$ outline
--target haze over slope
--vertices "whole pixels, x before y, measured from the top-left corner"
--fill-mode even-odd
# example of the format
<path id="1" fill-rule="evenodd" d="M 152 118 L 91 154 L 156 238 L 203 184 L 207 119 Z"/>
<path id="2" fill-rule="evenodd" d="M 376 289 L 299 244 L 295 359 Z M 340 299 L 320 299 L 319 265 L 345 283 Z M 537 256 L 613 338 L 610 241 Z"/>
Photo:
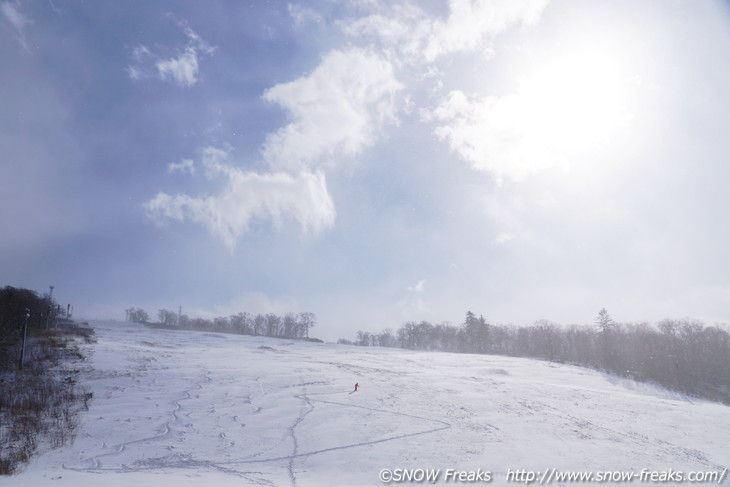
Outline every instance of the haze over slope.
<path id="1" fill-rule="evenodd" d="M 263 485 L 290 486 L 381 485 L 377 474 L 384 468 L 431 468 L 492 471 L 493 485 L 505 485 L 508 469 L 583 471 L 651 470 L 724 471 L 730 457 L 730 417 L 727 406 L 693 399 L 581 368 L 525 359 L 461 354 L 433 353 L 298 342 L 270 338 L 157 330 L 126 323 L 95 323 L 98 339 L 92 359 L 80 378 L 95 394 L 90 410 L 84 415 L 75 444 L 37 457 L 21 474 L 4 480 L 5 485 L 71 486 L 148 485 Z M 362 389 L 352 392 L 355 381 Z"/>

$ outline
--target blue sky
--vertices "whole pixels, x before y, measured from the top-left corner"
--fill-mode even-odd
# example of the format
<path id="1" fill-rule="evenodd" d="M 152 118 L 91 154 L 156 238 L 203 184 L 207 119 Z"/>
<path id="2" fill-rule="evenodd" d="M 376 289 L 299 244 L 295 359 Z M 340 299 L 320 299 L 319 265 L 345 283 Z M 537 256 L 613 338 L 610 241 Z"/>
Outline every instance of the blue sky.
<path id="1" fill-rule="evenodd" d="M 0 1 L 0 152 L 0 283 L 44 291 L 53 283 L 58 302 L 74 304 L 77 316 L 122 318 L 127 307 L 178 309 L 192 316 L 212 317 L 239 312 L 313 311 L 320 320 L 315 334 L 327 339 L 353 336 L 357 329 L 376 331 L 411 320 L 460 321 L 469 309 L 496 323 L 528 324 L 542 318 L 562 323 L 590 323 L 604 306 L 617 321 L 636 322 L 688 316 L 712 323 L 730 321 L 729 194 L 730 114 L 730 11 L 725 1 L 675 1 L 464 0 L 416 2 L 324 0 L 312 2 L 106 2 Z"/>

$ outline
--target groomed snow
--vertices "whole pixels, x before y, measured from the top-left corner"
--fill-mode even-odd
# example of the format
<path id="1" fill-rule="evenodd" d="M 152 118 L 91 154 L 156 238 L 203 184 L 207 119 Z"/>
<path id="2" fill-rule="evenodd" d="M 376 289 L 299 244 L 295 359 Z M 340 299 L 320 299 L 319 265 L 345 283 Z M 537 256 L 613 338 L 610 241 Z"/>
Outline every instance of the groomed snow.
<path id="1" fill-rule="evenodd" d="M 492 471 L 492 485 L 507 485 L 508 469 L 583 471 L 721 471 L 730 465 L 730 408 L 581 368 L 525 359 L 461 354 L 432 353 L 297 342 L 291 340 L 207 333 L 154 330 L 127 323 L 93 322 L 98 339 L 93 356 L 79 380 L 95 394 L 89 410 L 83 414 L 74 444 L 40 454 L 18 475 L 1 480 L 6 486 L 213 486 L 376 486 L 381 468 L 432 468 Z M 356 381 L 362 389 L 352 393 Z"/>

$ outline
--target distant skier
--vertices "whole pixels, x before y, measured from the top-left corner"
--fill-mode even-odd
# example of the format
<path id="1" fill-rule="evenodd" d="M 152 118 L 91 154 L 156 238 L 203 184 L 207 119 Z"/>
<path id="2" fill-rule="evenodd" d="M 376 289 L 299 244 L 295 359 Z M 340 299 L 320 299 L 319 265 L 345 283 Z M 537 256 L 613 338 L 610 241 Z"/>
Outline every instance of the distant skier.
<path id="1" fill-rule="evenodd" d="M 354 387 L 354 391 L 356 392 L 357 391 L 359 387 L 359 383 L 356 383 Z"/>

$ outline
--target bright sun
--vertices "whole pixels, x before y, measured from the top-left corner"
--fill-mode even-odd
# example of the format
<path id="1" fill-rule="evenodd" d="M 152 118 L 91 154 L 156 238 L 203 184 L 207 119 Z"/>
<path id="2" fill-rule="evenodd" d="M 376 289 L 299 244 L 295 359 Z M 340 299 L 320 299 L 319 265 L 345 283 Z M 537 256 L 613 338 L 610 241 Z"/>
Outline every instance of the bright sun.
<path id="1" fill-rule="evenodd" d="M 626 84 L 625 75 L 618 58 L 611 52 L 592 49 L 564 52 L 537 64 L 529 75 L 520 80 L 520 96 L 524 110 L 522 120 L 525 139 L 535 152 L 550 150 L 564 157 L 582 153 L 609 141 L 615 130 L 628 124 L 631 116 L 626 107 Z"/>

